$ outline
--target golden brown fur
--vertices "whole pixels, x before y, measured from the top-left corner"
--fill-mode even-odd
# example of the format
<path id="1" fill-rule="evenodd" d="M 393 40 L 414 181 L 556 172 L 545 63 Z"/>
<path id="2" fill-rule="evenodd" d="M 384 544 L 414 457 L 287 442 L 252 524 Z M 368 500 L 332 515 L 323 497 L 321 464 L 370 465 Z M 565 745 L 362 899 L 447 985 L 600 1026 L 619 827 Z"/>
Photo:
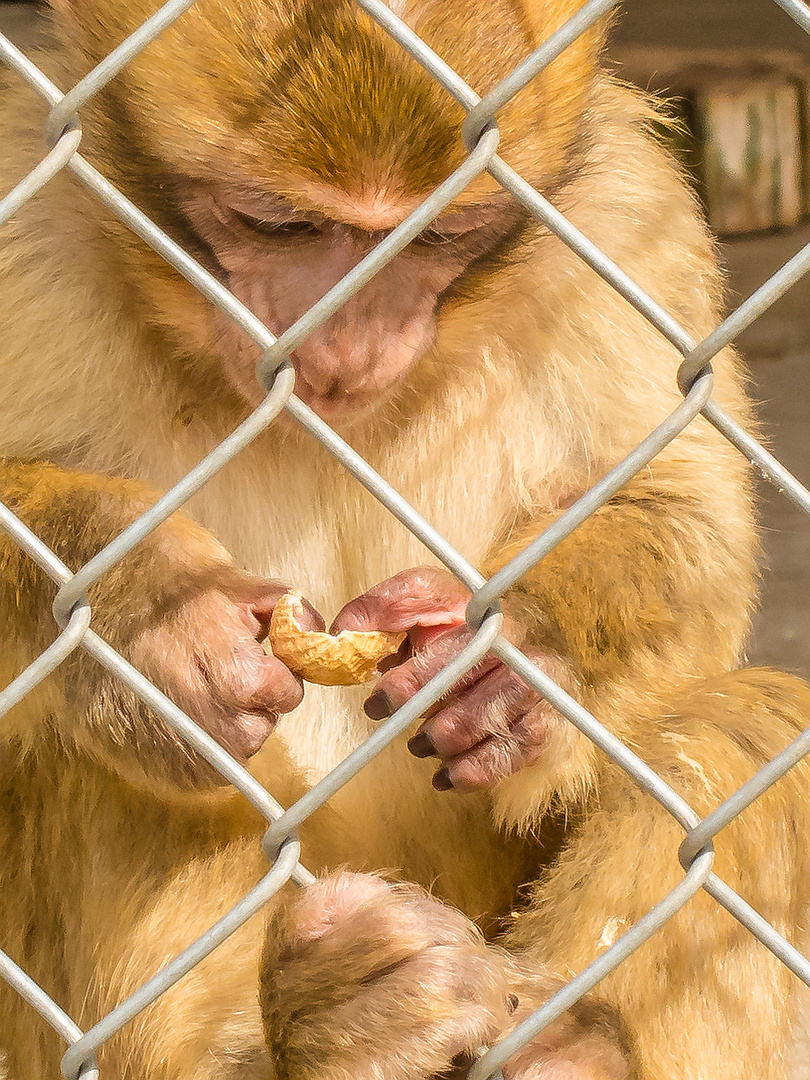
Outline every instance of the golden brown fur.
<path id="1" fill-rule="evenodd" d="M 465 1064 L 478 1042 L 496 1038 L 644 914 L 678 879 L 679 826 L 560 717 L 549 717 L 540 759 L 488 789 L 462 795 L 430 787 L 431 765 L 392 745 L 301 829 L 304 862 L 312 869 L 383 870 L 428 888 L 492 934 L 505 918 L 507 956 L 485 946 L 459 914 L 414 891 L 391 891 L 376 878 L 333 878 L 336 938 L 318 923 L 325 895 L 309 911 L 290 885 L 275 913 L 262 966 L 266 1032 L 282 1077 L 420 1077 Z M 4 229 L 1 248 L 2 498 L 72 566 L 77 568 L 212 448 L 248 411 L 249 401 L 222 359 L 237 351 L 204 300 L 67 177 L 57 178 Z M 365 410 L 345 420 L 349 441 L 473 563 L 494 572 L 677 405 L 676 350 L 542 227 L 509 220 L 509 256 L 441 308 L 434 342 Z M 204 766 L 88 660 L 73 659 L 3 722 L 0 812 L 4 946 L 84 1028 L 93 1023 L 224 913 L 263 873 L 259 821 L 229 789 L 217 789 Z M 562 661 L 567 685 L 698 810 L 705 814 L 797 735 L 810 713 L 810 690 L 785 675 L 738 671 L 755 590 L 755 539 L 746 462 L 701 419 L 518 584 L 504 606 L 530 645 Z M 184 216 L 185 181 L 251 183 L 335 217 L 335 205 L 365 206 L 375 184 L 399 216 L 461 161 L 460 110 L 349 4 L 200 1 L 84 111 L 86 154 L 202 258 L 209 257 Z M 323 451 L 283 418 L 213 479 L 180 515 L 139 547 L 93 591 L 94 627 L 172 693 L 212 589 L 232 615 L 253 575 L 291 582 L 328 616 L 381 580 L 430 561 L 422 546 Z M 514 1079 L 782 1080 L 793 976 L 702 894 L 602 985 L 599 997 L 550 1030 L 512 1066 Z M 680 177 L 648 133 L 648 106 L 590 68 L 598 40 L 589 34 L 499 117 L 504 158 L 554 196 L 561 209 L 698 339 L 716 325 L 720 286 L 709 239 Z M 119 1080 L 266 1079 L 274 1071 L 263 1042 L 258 990 L 262 927 L 256 918 L 102 1050 L 103 1075 Z M 798 767 L 718 837 L 717 871 L 786 936 L 795 937 L 807 895 L 806 767 Z M 455 4 L 454 10 L 423 0 L 404 17 L 482 93 L 579 5 L 570 0 Z M 255 775 L 285 804 L 335 765 L 371 731 L 358 689 L 312 688 L 250 763 Z M 54 589 L 9 540 L 0 540 L 0 605 L 6 627 L 1 676 L 7 682 L 56 635 L 49 609 Z M 70 46 L 39 58 L 66 86 L 153 10 L 144 0 L 59 0 Z M 5 986 L 0 989 L 0 1035 L 12 1080 L 55 1077 L 63 1045 Z M 11 183 L 39 158 L 41 106 L 10 81 L 0 131 Z M 748 415 L 733 355 L 716 361 L 716 398 L 740 418 Z M 458 202 L 506 206 L 485 176 Z M 351 1053 L 338 1043 L 337 1005 L 351 1016 Z M 278 954 L 302 974 L 280 992 Z M 302 1017 L 284 1013 L 300 994 Z M 391 1004 L 390 977 L 405 996 Z"/>

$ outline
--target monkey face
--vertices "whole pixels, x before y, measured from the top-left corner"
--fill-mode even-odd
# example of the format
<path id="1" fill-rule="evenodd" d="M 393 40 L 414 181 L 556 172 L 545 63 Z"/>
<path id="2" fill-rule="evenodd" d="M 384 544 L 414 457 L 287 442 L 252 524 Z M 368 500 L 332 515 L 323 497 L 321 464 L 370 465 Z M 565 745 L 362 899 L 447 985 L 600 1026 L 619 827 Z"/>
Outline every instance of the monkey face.
<path id="1" fill-rule="evenodd" d="M 523 214 L 507 200 L 448 211 L 432 224 L 295 350 L 296 393 L 325 419 L 338 425 L 362 414 L 387 397 L 433 341 L 441 311 L 472 272 L 479 276 L 503 248 L 513 244 L 515 231 L 523 228 Z M 213 271 L 277 335 L 287 329 L 365 256 L 412 207 L 404 200 L 382 199 L 379 191 L 353 200 L 302 182 L 297 203 L 260 193 L 199 185 L 187 193 L 185 215 L 200 250 Z M 230 383 L 253 405 L 264 394 L 254 375 L 258 350 L 244 344 L 237 326 L 215 315 L 213 328 L 221 364 Z"/>
<path id="2" fill-rule="evenodd" d="M 460 134 L 465 110 L 353 2 L 302 0 L 286 6 L 250 0 L 235 11 L 225 0 L 202 0 L 146 49 L 89 105 L 86 146 L 127 193 L 245 303 L 276 335 L 286 330 L 455 170 L 468 154 Z M 443 307 L 494 262 L 499 268 L 525 230 L 525 214 L 483 173 L 439 219 L 298 348 L 293 355 L 299 395 L 329 422 L 342 423 L 385 399 L 430 345 Z M 597 36 L 585 35 L 498 115 L 502 148 L 509 161 L 547 190 L 564 176 L 584 114 Z M 502 13 L 488 22 L 483 49 L 475 4 L 464 0 L 451 20 L 444 3 L 396 3 L 396 10 L 483 95 L 577 7 L 575 0 L 542 0 L 520 15 L 508 0 L 492 0 Z M 256 346 L 220 312 L 201 310 L 198 296 L 152 259 L 135 281 L 151 323 L 168 326 L 186 364 L 196 354 L 199 381 L 222 381 L 244 401 L 256 405 L 264 391 L 255 378 Z M 69 2 L 74 36 L 86 53 L 113 43 L 127 22 L 139 18 L 138 4 L 117 10 L 118 0 Z"/>

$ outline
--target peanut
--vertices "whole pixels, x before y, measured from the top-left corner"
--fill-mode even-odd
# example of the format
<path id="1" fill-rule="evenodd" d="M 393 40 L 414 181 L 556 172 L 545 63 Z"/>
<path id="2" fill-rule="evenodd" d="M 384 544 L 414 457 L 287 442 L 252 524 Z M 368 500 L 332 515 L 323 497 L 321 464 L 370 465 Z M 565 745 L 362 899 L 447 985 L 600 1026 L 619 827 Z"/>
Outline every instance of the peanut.
<path id="1" fill-rule="evenodd" d="M 266 641 L 274 655 L 294 673 L 306 681 L 323 685 L 354 685 L 369 681 L 377 672 L 377 666 L 384 658 L 395 653 L 406 636 L 404 632 L 364 631 L 342 631 L 337 635 L 316 631 L 304 631 L 298 621 L 303 611 L 303 605 L 299 594 L 288 592 L 275 604 Z"/>

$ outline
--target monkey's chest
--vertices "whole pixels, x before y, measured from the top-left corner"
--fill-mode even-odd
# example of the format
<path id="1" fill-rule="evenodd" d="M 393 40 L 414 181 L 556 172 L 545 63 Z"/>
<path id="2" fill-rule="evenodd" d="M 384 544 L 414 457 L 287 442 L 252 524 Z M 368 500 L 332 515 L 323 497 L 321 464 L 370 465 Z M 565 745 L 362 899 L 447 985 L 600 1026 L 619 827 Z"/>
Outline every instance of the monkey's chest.
<path id="1" fill-rule="evenodd" d="M 329 622 L 346 602 L 403 569 L 438 562 L 419 539 L 336 463 L 321 457 L 289 456 L 271 467 L 253 447 L 208 485 L 193 507 L 195 516 L 231 550 L 237 563 L 258 574 L 283 579 L 308 597 Z M 329 802 L 346 825 L 331 864 L 367 870 L 386 869 L 431 888 L 486 925 L 510 911 L 516 888 L 527 879 L 525 843 L 507 840 L 492 824 L 489 795 L 463 796 L 437 792 L 431 787 L 432 763 L 415 759 L 408 753 L 403 736 L 367 764 Z M 409 471 L 401 458 L 380 471 L 430 523 L 474 564 L 482 561 L 511 511 L 512 485 L 493 454 L 475 461 L 461 452 L 456 460 L 444 460 L 441 471 L 423 454 Z M 348 688 L 307 686 L 302 705 L 282 720 L 278 728 L 294 759 L 313 784 L 335 768 L 379 726 L 366 717 L 361 706 L 371 687 Z M 261 778 L 261 754 L 255 769 Z"/>

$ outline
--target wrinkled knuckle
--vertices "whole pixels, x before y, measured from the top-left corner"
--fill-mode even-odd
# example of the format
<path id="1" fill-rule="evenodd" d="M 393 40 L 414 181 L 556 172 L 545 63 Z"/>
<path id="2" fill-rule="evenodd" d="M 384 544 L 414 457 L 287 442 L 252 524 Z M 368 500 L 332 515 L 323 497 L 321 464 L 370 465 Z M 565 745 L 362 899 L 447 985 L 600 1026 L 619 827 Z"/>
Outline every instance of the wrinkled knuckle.
<path id="1" fill-rule="evenodd" d="M 456 791 L 473 790 L 488 786 L 505 776 L 510 774 L 511 770 L 506 763 L 501 764 L 493 759 L 484 762 L 476 761 L 464 761 L 450 767 L 450 778 Z"/>
<path id="2" fill-rule="evenodd" d="M 553 712 L 552 708 L 542 701 L 520 718 L 512 727 L 511 734 L 516 749 L 522 752 L 524 758 L 528 755 L 536 756 L 538 750 L 542 749 L 548 739 L 549 725 Z"/>
<path id="3" fill-rule="evenodd" d="M 385 693 L 391 703 L 397 707 L 414 696 L 422 687 L 429 676 L 425 673 L 418 671 L 416 664 L 411 664 L 392 669 L 381 679 L 377 689 Z"/>
<path id="4" fill-rule="evenodd" d="M 489 786 L 519 770 L 522 764 L 522 753 L 511 738 L 490 738 L 479 749 L 461 757 L 449 767 L 450 777 L 455 788 L 459 790 L 470 790 Z"/>
<path id="5" fill-rule="evenodd" d="M 519 676 L 513 673 L 511 679 L 501 694 L 501 703 L 504 713 L 513 718 L 519 718 L 531 712 L 539 705 L 544 704 L 544 700 L 537 690 L 530 686 Z"/>
<path id="6" fill-rule="evenodd" d="M 478 726 L 483 733 L 495 739 L 508 743 L 512 735 L 512 723 L 515 713 L 515 707 L 511 695 L 507 692 L 500 691 L 479 705 L 478 713 Z"/>
<path id="7" fill-rule="evenodd" d="M 482 728 L 479 717 L 459 707 L 445 709 L 430 721 L 425 730 L 440 757 L 447 758 L 463 751 L 480 739 Z"/>
<path id="8" fill-rule="evenodd" d="M 292 909 L 290 920 L 290 936 L 301 941 L 316 939 L 354 918 L 364 905 L 380 901 L 389 891 L 389 885 L 380 878 L 369 875 L 346 872 L 340 872 L 316 881 L 306 888 Z"/>

